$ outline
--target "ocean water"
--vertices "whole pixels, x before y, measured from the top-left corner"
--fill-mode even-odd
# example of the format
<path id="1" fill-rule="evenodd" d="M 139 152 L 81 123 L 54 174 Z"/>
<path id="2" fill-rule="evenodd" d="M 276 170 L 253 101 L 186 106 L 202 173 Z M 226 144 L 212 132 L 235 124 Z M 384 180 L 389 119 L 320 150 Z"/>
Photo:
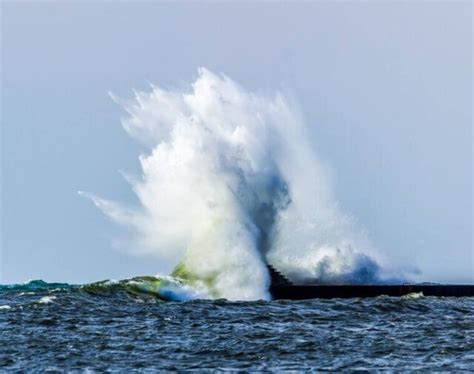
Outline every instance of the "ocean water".
<path id="1" fill-rule="evenodd" d="M 0 287 L 0 369 L 47 370 L 103 370 L 122 371 L 155 369 L 170 370 L 196 369 L 243 370 L 295 370 L 302 369 L 335 370 L 359 369 L 422 370 L 474 370 L 474 298 L 440 298 L 424 297 L 290 301 L 231 302 L 223 300 L 162 301 L 153 293 L 119 283 L 105 282 L 84 286 L 61 284 L 48 284 L 38 280 L 22 285 Z"/>

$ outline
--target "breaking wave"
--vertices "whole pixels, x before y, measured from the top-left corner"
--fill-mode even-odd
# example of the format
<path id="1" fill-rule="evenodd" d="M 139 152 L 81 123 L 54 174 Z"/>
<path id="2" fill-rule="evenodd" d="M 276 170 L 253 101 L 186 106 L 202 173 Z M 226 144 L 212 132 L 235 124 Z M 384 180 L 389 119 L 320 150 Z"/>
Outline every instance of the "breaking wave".
<path id="1" fill-rule="evenodd" d="M 42 280 L 33 280 L 22 284 L 0 285 L 0 295 L 3 293 L 18 294 L 19 296 L 28 295 L 37 295 L 42 296 L 37 302 L 41 304 L 45 304 L 53 302 L 56 298 L 55 293 L 77 293 L 86 295 L 103 297 L 123 295 L 129 297 L 140 299 L 152 298 L 153 300 L 174 301 L 185 301 L 197 299 L 208 299 L 215 298 L 208 291 L 204 284 L 197 282 L 193 282 L 169 276 L 141 276 L 128 279 L 124 279 L 119 281 L 111 280 L 105 280 L 81 285 L 64 283 L 49 283 Z"/>
<path id="2" fill-rule="evenodd" d="M 315 281 L 321 283 L 371 283 L 380 281 L 384 274 L 380 267 L 381 259 L 363 232 L 355 227 L 353 220 L 343 212 L 333 194 L 330 181 L 316 153 L 301 113 L 293 102 L 278 93 L 270 97 L 247 91 L 228 77 L 201 68 L 189 92 L 172 91 L 153 86 L 150 92 L 136 92 L 133 100 L 126 102 L 113 98 L 123 105 L 128 115 L 122 122 L 125 131 L 146 146 L 146 152 L 139 157 L 143 175 L 137 177 L 125 176 L 138 199 L 138 205 L 131 207 L 83 192 L 108 216 L 118 223 L 132 228 L 135 234 L 133 246 L 136 254 L 153 255 L 165 262 L 178 278 L 203 282 L 208 295 L 235 300 L 268 299 L 269 278 L 265 264 L 267 260 L 294 281 Z"/>

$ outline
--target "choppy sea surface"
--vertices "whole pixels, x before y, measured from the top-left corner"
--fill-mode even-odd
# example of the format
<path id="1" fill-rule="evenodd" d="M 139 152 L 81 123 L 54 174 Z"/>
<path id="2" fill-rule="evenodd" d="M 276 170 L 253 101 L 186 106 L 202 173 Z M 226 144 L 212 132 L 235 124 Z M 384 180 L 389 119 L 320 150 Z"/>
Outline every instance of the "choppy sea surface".
<path id="1" fill-rule="evenodd" d="M 149 293 L 111 283 L 103 283 L 99 285 L 79 286 L 34 281 L 22 285 L 0 286 L 0 369 L 46 370 L 139 371 L 150 369 L 173 370 L 193 369 L 204 370 L 292 370 L 296 369 L 333 370 L 364 369 L 474 371 L 474 298 L 445 298 L 423 297 L 413 298 L 335 299 L 331 300 L 232 302 L 221 300 L 198 300 L 182 302 L 166 302 Z"/>

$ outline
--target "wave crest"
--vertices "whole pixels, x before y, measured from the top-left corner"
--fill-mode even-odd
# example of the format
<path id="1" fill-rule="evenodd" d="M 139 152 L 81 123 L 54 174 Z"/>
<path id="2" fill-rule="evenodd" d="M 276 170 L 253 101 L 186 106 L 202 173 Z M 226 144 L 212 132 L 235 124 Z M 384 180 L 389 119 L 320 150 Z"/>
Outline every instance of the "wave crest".
<path id="1" fill-rule="evenodd" d="M 366 236 L 356 228 L 351 218 L 343 213 L 333 195 L 330 181 L 314 150 L 310 135 L 297 107 L 279 93 L 270 98 L 247 91 L 229 78 L 201 68 L 190 92 L 169 91 L 153 86 L 150 93 L 137 92 L 133 101 L 122 103 L 129 115 L 122 121 L 125 131 L 148 147 L 148 153 L 140 156 L 141 178 L 128 178 L 140 204 L 133 208 L 92 195 L 88 195 L 101 210 L 117 222 L 132 227 L 136 234 L 137 253 L 157 255 L 162 262 L 167 259 L 169 271 L 179 263 L 186 269 L 187 275 L 204 281 L 212 279 L 213 296 L 242 300 L 268 299 L 269 278 L 265 264 L 267 259 L 294 280 L 313 278 L 321 282 L 333 282 L 342 279 L 369 282 L 381 276 L 376 254 Z"/>

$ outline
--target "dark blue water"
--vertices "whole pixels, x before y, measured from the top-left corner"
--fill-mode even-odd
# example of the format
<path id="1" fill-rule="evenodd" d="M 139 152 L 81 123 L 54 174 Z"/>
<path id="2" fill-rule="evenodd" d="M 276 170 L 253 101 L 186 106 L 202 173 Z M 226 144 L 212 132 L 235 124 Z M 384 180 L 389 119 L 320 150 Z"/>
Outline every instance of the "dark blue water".
<path id="1" fill-rule="evenodd" d="M 342 370 L 352 369 L 433 370 L 474 370 L 474 300 L 470 298 L 394 298 L 382 297 L 370 299 L 251 302 L 206 301 L 168 302 L 161 301 L 151 294 L 145 294 L 117 285 L 83 287 L 34 282 L 21 286 L 0 288 L 0 370 L 11 369 L 38 370 L 52 369 L 67 370 L 109 370 L 118 371 L 156 369 L 172 370 L 187 369 L 238 369 L 267 370 L 300 369 Z"/>

